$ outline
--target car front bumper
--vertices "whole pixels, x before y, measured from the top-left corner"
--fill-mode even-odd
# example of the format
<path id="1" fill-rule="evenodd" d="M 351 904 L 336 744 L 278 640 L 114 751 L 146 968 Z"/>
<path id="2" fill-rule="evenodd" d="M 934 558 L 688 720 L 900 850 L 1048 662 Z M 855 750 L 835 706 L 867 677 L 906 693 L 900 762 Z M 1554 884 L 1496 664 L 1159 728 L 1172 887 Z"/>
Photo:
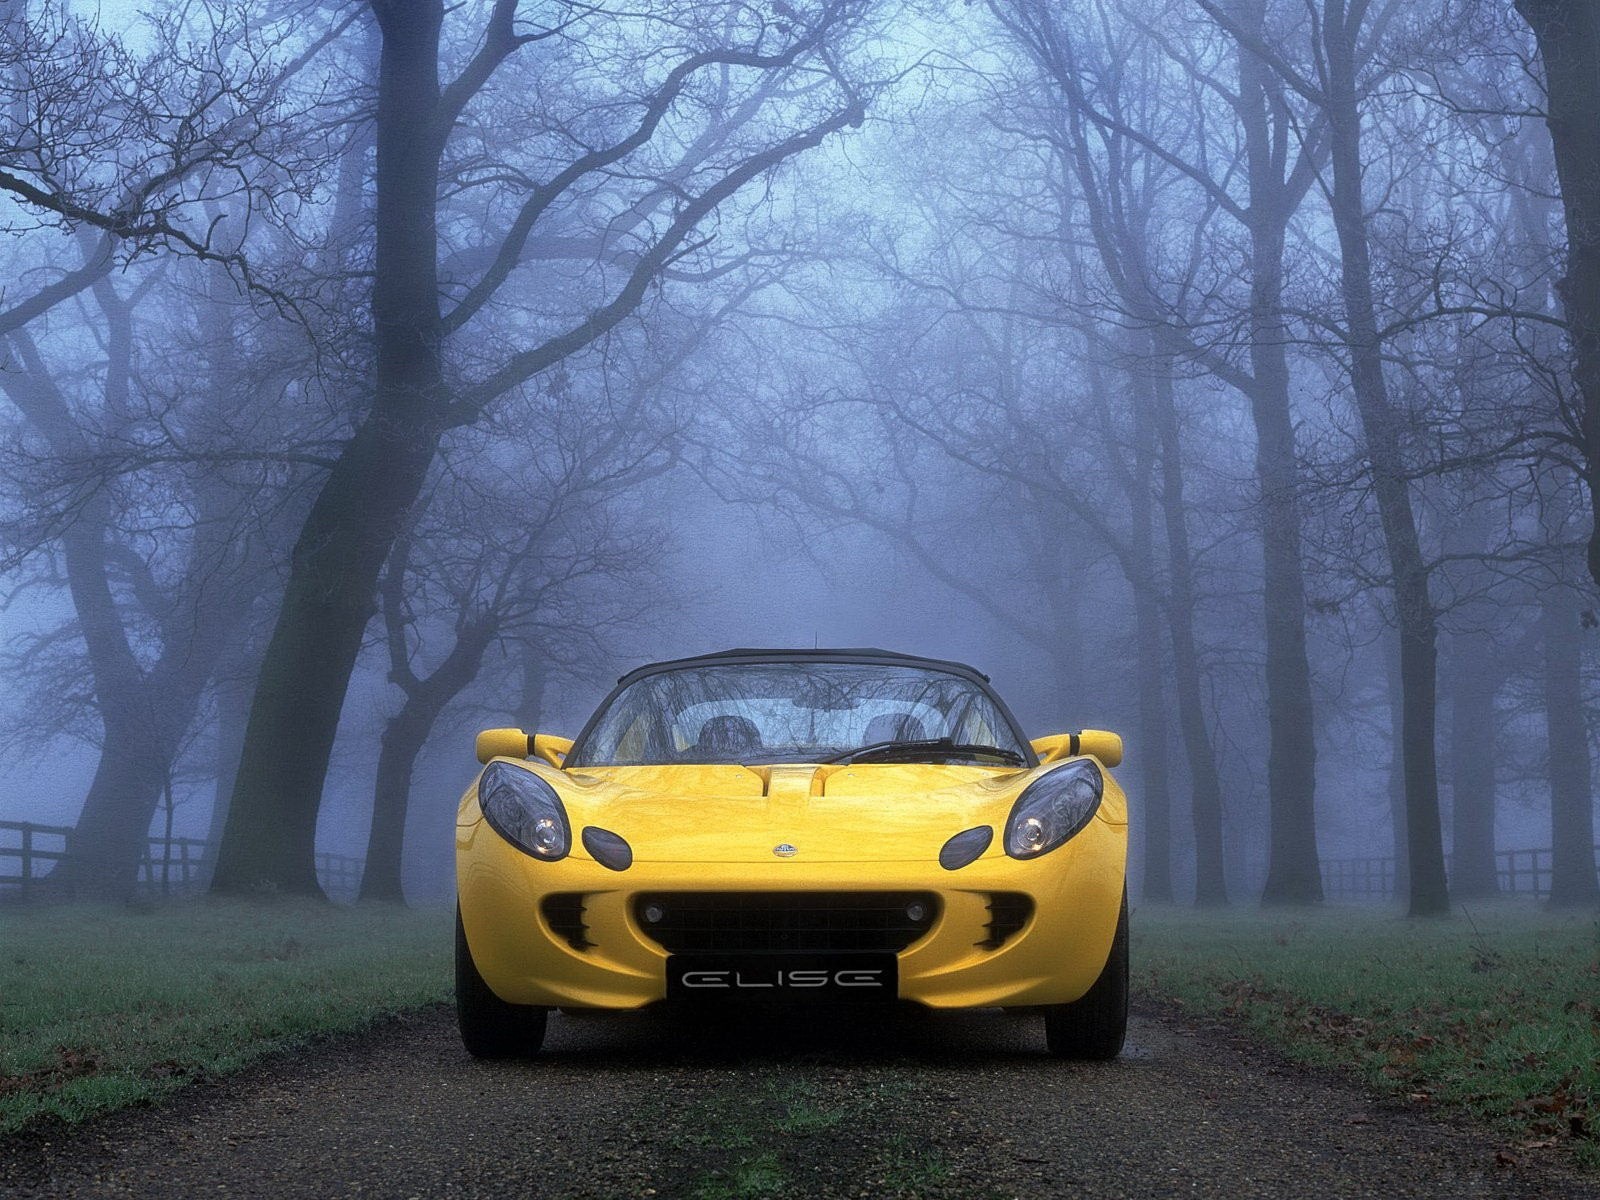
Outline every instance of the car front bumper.
<path id="1" fill-rule="evenodd" d="M 954 872 L 928 862 L 806 863 L 794 860 L 765 863 L 638 862 L 619 873 L 576 854 L 556 862 L 538 861 L 515 849 L 480 819 L 457 826 L 458 893 L 463 925 L 477 970 L 499 998 L 514 1004 L 602 1009 L 635 1009 L 665 999 L 667 951 L 646 933 L 635 915 L 635 899 L 643 894 L 682 892 L 929 892 L 938 899 L 939 913 L 926 932 L 898 955 L 899 998 L 937 1008 L 1052 1005 L 1077 1000 L 1093 985 L 1109 956 L 1124 891 L 1127 827 L 1097 819 L 1062 847 L 1036 859 L 1019 862 L 995 851 Z M 991 895 L 1022 894 L 1033 902 L 1024 926 L 993 948 L 985 946 Z M 581 894 L 587 947 L 576 948 L 551 926 L 542 901 L 555 894 Z"/>

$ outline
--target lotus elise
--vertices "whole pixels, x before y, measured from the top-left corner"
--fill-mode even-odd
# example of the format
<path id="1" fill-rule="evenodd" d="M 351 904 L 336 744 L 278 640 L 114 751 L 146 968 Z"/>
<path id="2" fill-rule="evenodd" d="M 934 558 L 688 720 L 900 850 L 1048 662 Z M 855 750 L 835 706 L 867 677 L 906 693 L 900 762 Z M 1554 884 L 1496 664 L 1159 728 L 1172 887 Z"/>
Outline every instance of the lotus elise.
<path id="1" fill-rule="evenodd" d="M 1048 1050 L 1063 1058 L 1110 1059 L 1123 1047 L 1128 995 L 1127 804 L 1110 770 L 1122 761 L 1121 738 L 1095 729 L 1028 740 L 983 673 L 961 664 L 873 650 L 739 650 L 644 666 L 624 676 L 574 740 L 513 729 L 487 730 L 476 739 L 482 771 L 461 800 L 457 821 L 456 994 L 461 1037 L 478 1057 L 525 1056 L 540 1048 L 549 1010 L 635 1010 L 660 1002 L 687 1005 L 917 1004 L 934 1008 L 1021 1008 L 1042 1012 Z"/>

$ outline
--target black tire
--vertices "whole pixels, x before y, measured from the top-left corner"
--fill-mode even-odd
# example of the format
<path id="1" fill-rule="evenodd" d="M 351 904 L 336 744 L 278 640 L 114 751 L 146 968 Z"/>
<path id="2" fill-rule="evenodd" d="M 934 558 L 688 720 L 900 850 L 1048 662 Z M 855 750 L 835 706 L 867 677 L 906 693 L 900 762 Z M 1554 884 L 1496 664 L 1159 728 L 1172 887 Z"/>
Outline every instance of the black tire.
<path id="1" fill-rule="evenodd" d="M 532 1057 L 541 1047 L 545 1036 L 548 1010 L 542 1007 L 510 1004 L 499 998 L 489 987 L 478 972 L 467 942 L 458 904 L 455 929 L 455 995 L 460 1035 L 464 1046 L 473 1057 L 481 1059 L 504 1059 Z"/>
<path id="2" fill-rule="evenodd" d="M 1129 992 L 1129 921 L 1127 899 L 1124 891 L 1117 928 L 1107 961 L 1100 975 L 1087 993 L 1076 1002 L 1048 1007 L 1044 1010 L 1047 1047 L 1052 1056 L 1077 1060 L 1105 1061 L 1117 1058 L 1124 1044 L 1128 1014 Z"/>

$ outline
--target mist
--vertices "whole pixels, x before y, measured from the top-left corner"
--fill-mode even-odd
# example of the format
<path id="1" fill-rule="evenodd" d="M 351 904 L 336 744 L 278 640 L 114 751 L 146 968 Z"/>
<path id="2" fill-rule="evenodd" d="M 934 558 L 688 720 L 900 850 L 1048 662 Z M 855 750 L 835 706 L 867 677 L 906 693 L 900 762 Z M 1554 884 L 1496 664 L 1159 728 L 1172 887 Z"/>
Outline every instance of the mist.
<path id="1" fill-rule="evenodd" d="M 165 891 L 450 904 L 453 824 L 482 727 L 575 734 L 625 669 L 728 647 L 876 647 L 973 663 L 1035 735 L 1103 727 L 1126 739 L 1132 893 L 1143 902 L 1225 906 L 1395 900 L 1420 915 L 1508 890 L 1575 907 L 1597 902 L 1594 759 L 1599 734 L 1600 212 L 1593 176 L 1600 98 L 1581 95 L 1540 5 L 1431 0 L 1353 6 L 1331 27 L 1278 0 L 992 0 L 978 4 L 816 0 L 704 5 L 296 3 L 93 4 L 11 0 L 0 20 L 0 671 L 0 896 L 120 901 Z"/>

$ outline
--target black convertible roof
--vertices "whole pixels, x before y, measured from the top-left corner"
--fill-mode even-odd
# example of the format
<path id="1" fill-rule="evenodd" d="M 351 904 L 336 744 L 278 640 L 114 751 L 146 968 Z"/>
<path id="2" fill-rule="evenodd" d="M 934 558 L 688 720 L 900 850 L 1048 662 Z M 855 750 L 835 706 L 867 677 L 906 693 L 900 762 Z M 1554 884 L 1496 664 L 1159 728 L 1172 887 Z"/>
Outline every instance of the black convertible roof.
<path id="1" fill-rule="evenodd" d="M 793 661 L 859 663 L 924 667 L 989 683 L 989 677 L 971 666 L 960 662 L 918 656 L 874 648 L 737 648 L 708 654 L 642 665 L 619 678 L 619 686 L 643 675 L 669 670 L 707 665 Z"/>
<path id="2" fill-rule="evenodd" d="M 1026 766 L 1038 766 L 1037 759 L 1014 716 L 992 688 L 990 678 L 969 665 L 954 661 L 911 655 L 874 648 L 736 648 L 720 652 L 642 665 L 621 677 L 616 688 L 604 699 L 579 734 L 564 761 L 572 766 L 583 763 L 589 737 L 611 705 L 626 686 L 644 676 L 678 669 L 741 663 L 809 662 L 852 663 L 918 667 L 964 678 L 976 684 L 988 697 L 1008 724 L 1021 749 Z"/>

